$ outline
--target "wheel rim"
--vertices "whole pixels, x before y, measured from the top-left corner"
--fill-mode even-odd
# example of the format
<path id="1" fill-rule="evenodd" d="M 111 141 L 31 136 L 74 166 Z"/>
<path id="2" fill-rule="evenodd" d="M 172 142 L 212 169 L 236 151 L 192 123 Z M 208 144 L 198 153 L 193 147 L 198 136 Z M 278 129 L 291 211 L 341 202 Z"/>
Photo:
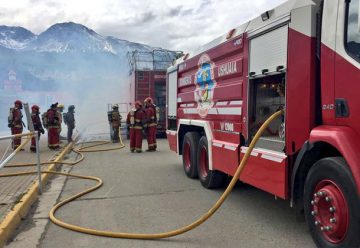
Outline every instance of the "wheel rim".
<path id="1" fill-rule="evenodd" d="M 200 150 L 200 158 L 199 165 L 200 175 L 202 178 L 206 178 L 208 174 L 209 170 L 208 163 L 208 158 L 207 147 L 203 145 Z"/>
<path id="2" fill-rule="evenodd" d="M 191 156 L 190 145 L 187 141 L 187 143 L 185 143 L 184 150 L 183 152 L 184 156 L 185 170 L 188 171 L 190 170 L 191 166 Z"/>
<path id="3" fill-rule="evenodd" d="M 336 183 L 332 181 L 328 180 L 322 180 L 317 184 L 313 193 L 313 198 L 311 202 L 312 207 L 311 207 L 315 225 L 326 240 L 334 244 L 342 242 L 346 236 L 348 231 L 349 223 L 349 212 L 348 205 L 343 193 Z"/>

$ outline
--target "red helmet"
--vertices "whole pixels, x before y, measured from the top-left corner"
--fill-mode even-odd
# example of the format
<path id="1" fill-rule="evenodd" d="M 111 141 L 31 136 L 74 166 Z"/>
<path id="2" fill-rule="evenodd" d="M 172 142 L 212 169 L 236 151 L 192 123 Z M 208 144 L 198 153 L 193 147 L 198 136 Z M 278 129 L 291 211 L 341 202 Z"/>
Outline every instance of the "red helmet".
<path id="1" fill-rule="evenodd" d="M 22 102 L 19 100 L 17 100 L 13 103 L 16 105 L 22 105 Z"/>
<path id="2" fill-rule="evenodd" d="M 153 103 L 153 99 L 151 97 L 147 97 L 144 101 L 146 103 L 152 104 Z"/>
<path id="3" fill-rule="evenodd" d="M 135 104 L 136 109 L 137 108 L 141 108 L 142 107 L 142 103 L 140 101 L 136 101 Z"/>
<path id="4" fill-rule="evenodd" d="M 34 105 L 30 108 L 34 111 L 35 109 L 35 111 L 39 111 L 39 109 L 40 109 L 38 105 Z"/>

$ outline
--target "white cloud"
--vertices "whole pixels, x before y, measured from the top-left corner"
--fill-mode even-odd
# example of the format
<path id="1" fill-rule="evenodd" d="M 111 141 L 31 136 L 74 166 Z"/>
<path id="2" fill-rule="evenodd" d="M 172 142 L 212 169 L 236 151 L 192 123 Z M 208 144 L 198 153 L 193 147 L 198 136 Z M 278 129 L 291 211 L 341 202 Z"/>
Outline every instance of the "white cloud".
<path id="1" fill-rule="evenodd" d="M 217 37 L 257 15 L 285 1 L 283 0 L 258 0 L 254 1 L 242 0 L 184 0 L 180 1 L 162 0 L 141 0 L 136 1 L 124 0 L 117 1 L 109 0 L 95 0 L 91 1 L 81 0 L 64 0 L 60 1 L 52 0 L 6 0 L 0 2 L 0 24 L 12 26 L 22 26 L 36 33 L 40 33 L 55 23 L 71 21 L 80 23 L 93 29 L 102 35 L 115 36 L 115 37 L 132 41 L 175 50 L 191 51 Z"/>

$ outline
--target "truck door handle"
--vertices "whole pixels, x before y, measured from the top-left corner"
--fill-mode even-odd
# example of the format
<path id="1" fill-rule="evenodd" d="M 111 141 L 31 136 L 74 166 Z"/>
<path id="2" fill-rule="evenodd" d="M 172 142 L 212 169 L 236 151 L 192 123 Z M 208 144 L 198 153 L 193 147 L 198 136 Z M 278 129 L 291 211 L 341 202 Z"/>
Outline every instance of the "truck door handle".
<path id="1" fill-rule="evenodd" d="M 342 99 L 338 98 L 340 99 L 335 99 L 336 113 L 336 117 L 344 118 L 345 117 L 349 117 L 350 114 L 348 104 L 346 99 Z"/>

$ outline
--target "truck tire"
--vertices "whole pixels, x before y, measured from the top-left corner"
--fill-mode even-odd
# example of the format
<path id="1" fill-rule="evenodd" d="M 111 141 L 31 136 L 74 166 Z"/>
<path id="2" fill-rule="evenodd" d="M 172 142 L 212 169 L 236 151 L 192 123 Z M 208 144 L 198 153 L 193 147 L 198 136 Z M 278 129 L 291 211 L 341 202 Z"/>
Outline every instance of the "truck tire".
<path id="1" fill-rule="evenodd" d="M 184 137 L 182 150 L 183 166 L 186 175 L 190 178 L 196 178 L 198 177 L 197 168 L 197 153 L 200 136 L 197 132 L 187 132 Z"/>
<path id="2" fill-rule="evenodd" d="M 202 136 L 199 142 L 197 154 L 198 173 L 200 182 L 205 188 L 209 189 L 213 189 L 218 188 L 223 186 L 226 178 L 226 176 L 224 173 L 214 170 L 209 170 L 209 164 L 208 143 L 207 138 L 206 136 Z"/>
<path id="3" fill-rule="evenodd" d="M 360 201 L 358 192 L 351 173 L 348 166 L 343 158 L 339 157 L 323 158 L 315 163 L 308 173 L 305 183 L 304 192 L 304 199 L 305 217 L 313 239 L 318 247 L 344 248 L 349 247 L 360 247 Z"/>

